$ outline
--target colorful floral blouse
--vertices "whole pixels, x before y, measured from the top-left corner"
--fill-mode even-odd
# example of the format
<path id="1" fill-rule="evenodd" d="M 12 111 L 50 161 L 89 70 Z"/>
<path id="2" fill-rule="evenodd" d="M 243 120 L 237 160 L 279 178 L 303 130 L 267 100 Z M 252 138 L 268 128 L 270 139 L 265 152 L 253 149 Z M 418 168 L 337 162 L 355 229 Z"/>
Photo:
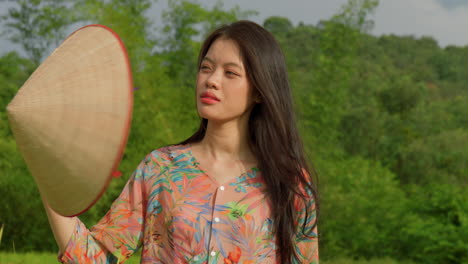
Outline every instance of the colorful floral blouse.
<path id="1" fill-rule="evenodd" d="M 141 263 L 186 263 L 199 264 L 203 263 L 242 264 L 265 263 L 279 263 L 277 258 L 275 238 L 272 234 L 272 221 L 270 217 L 270 205 L 264 195 L 264 182 L 261 173 L 256 167 L 227 182 L 219 183 L 204 172 L 192 154 L 190 145 L 174 145 L 155 150 L 146 156 L 132 175 L 121 194 L 114 202 L 105 217 L 89 230 L 78 219 L 75 230 L 65 251 L 58 259 L 63 263 L 122 263 L 141 247 Z M 299 231 L 294 237 L 297 249 L 302 259 L 300 263 L 318 263 L 318 243 L 316 229 L 312 230 L 315 237 L 304 236 Z M 305 217 L 303 211 L 298 209 L 301 228 Z M 305 227 L 310 230 L 315 217 L 310 217 Z M 314 210 L 314 203 L 312 199 L 307 206 Z"/>

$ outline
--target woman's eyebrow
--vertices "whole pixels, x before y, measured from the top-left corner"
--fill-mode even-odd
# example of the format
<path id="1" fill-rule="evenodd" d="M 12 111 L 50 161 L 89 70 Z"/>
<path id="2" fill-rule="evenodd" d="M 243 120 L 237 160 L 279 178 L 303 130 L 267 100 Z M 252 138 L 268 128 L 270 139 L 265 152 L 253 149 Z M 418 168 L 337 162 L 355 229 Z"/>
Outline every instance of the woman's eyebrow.
<path id="1" fill-rule="evenodd" d="M 242 69 L 242 67 L 238 64 L 234 62 L 226 62 L 228 63 L 224 63 L 223 66 L 232 66 L 236 67 L 240 69 Z M 205 56 L 202 60 L 202 61 L 206 61 L 205 60 L 213 64 L 216 64 L 214 60 L 207 56 Z"/>

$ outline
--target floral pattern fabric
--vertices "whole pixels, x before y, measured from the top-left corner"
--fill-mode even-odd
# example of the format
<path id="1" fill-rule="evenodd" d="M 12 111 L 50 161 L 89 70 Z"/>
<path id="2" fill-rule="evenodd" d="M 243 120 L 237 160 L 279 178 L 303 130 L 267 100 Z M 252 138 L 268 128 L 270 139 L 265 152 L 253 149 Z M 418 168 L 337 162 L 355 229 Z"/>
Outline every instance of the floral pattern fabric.
<path id="1" fill-rule="evenodd" d="M 192 154 L 190 145 L 174 145 L 155 150 L 148 154 L 133 173 L 119 197 L 113 203 L 109 211 L 95 226 L 88 230 L 77 217 L 76 227 L 64 253 L 58 259 L 63 263 L 122 263 L 141 247 L 141 263 L 148 263 L 234 264 L 279 263 L 270 215 L 270 205 L 264 194 L 264 183 L 261 171 L 253 168 L 228 182 L 220 183 L 205 173 Z M 298 232 L 294 238 L 302 263 L 318 263 L 318 242 L 315 228 L 312 237 L 303 236 L 301 230 L 306 216 L 296 201 L 297 212 L 300 216 Z M 304 225 L 310 232 L 314 218 L 313 214 Z M 307 205 L 314 211 L 314 202 L 312 198 Z"/>

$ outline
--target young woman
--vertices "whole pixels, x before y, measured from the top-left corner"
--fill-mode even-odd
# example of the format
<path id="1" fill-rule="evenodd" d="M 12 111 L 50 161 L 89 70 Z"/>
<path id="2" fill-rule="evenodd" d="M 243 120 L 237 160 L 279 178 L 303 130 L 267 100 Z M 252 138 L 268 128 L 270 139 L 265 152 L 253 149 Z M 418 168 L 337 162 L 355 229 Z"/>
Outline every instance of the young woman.
<path id="1" fill-rule="evenodd" d="M 191 137 L 181 143 L 154 150 L 144 158 L 130 178 L 123 191 L 104 218 L 89 231 L 77 218 L 65 218 L 56 214 L 46 206 L 50 222 L 61 251 L 59 260 L 64 263 L 115 263 L 125 260 L 141 246 L 142 250 L 141 263 L 222 263 L 226 264 L 279 263 L 318 263 L 317 212 L 317 192 L 304 157 L 302 143 L 296 128 L 291 95 L 284 58 L 279 46 L 272 35 L 259 25 L 248 21 L 239 21 L 215 30 L 205 41 L 200 51 L 196 88 L 197 109 L 201 119 L 200 127 Z"/>

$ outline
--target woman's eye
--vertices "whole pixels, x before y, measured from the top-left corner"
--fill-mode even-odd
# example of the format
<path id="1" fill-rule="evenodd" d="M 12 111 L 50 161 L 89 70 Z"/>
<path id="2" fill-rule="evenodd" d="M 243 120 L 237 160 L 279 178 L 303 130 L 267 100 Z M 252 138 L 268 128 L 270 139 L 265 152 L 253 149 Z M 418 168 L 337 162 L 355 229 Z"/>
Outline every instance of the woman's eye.
<path id="1" fill-rule="evenodd" d="M 230 71 L 226 71 L 226 74 L 234 76 L 235 76 L 239 75 L 234 72 Z"/>
<path id="2" fill-rule="evenodd" d="M 201 70 L 205 71 L 210 69 L 208 66 L 204 65 L 203 64 L 200 68 L 200 70 Z"/>

